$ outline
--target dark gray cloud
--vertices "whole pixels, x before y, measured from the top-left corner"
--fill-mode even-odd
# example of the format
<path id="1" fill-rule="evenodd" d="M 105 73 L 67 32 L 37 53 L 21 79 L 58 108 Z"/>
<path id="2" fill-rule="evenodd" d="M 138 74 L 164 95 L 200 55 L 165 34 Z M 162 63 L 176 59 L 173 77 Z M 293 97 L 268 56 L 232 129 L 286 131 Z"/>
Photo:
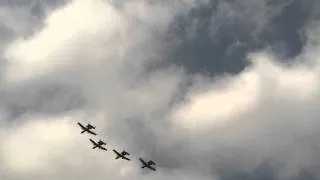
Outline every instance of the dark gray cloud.
<path id="1" fill-rule="evenodd" d="M 1 98 L 0 108 L 5 111 L 9 119 L 13 120 L 18 118 L 26 113 L 29 114 L 37 114 L 52 115 L 59 114 L 78 109 L 86 105 L 85 99 L 84 98 L 76 87 L 72 87 L 67 84 L 47 82 L 38 83 L 33 81 L 32 83 L 25 83 L 21 84 L 17 87 L 10 88 L 0 93 L 0 100 Z"/>
<path id="2" fill-rule="evenodd" d="M 183 65 L 190 72 L 207 72 L 213 75 L 223 73 L 239 73 L 249 64 L 245 59 L 248 52 L 256 51 L 261 49 L 270 48 L 285 59 L 290 59 L 301 53 L 306 40 L 304 28 L 309 21 L 314 18 L 314 12 L 313 8 L 317 2 L 312 0 L 303 1 L 295 0 L 290 0 L 274 1 L 270 0 L 262 1 L 254 1 L 248 0 L 240 2 L 212 0 L 208 5 L 197 7 L 185 15 L 178 16 L 171 26 L 170 36 L 176 41 L 177 45 L 174 45 L 170 54 L 170 59 L 175 63 Z"/>

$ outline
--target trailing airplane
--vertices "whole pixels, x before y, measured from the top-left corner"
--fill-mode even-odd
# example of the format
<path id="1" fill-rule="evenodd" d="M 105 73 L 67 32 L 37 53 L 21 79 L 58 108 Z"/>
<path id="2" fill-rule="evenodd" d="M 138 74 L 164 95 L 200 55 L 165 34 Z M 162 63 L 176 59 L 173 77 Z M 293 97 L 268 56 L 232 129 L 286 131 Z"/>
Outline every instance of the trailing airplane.
<path id="1" fill-rule="evenodd" d="M 81 134 L 85 132 L 87 132 L 93 135 L 98 135 L 90 130 L 92 129 L 95 129 L 95 127 L 90 124 L 88 124 L 85 128 L 85 126 L 78 122 L 77 124 L 81 127 L 82 131 Z"/>
<path id="2" fill-rule="evenodd" d="M 114 159 L 116 159 L 120 158 L 130 161 L 130 159 L 124 156 L 129 155 L 131 154 L 127 153 L 129 152 L 123 151 L 120 153 L 114 149 L 113 148 L 113 152 L 118 156 Z"/>
<path id="3" fill-rule="evenodd" d="M 139 159 L 143 165 L 141 168 L 145 168 L 146 167 L 154 171 L 156 171 L 156 169 L 150 165 L 156 165 L 156 163 L 154 163 L 154 162 L 150 160 L 151 161 L 146 162 L 141 158 L 139 158 Z"/>
<path id="4" fill-rule="evenodd" d="M 100 140 L 97 142 L 93 141 L 95 140 L 89 139 L 92 143 L 94 146 L 91 148 L 94 149 L 98 147 L 98 148 L 106 151 L 108 150 L 104 147 L 101 146 L 106 145 L 106 143 Z"/>

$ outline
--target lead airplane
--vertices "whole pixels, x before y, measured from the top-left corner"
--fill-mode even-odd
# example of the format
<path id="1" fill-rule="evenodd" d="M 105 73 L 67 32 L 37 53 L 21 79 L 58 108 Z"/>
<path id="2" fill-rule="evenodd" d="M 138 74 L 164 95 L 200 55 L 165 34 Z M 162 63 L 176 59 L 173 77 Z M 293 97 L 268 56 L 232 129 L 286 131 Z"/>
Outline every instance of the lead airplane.
<path id="1" fill-rule="evenodd" d="M 94 132 L 90 130 L 92 129 L 95 129 L 95 127 L 88 123 L 86 127 L 80 123 L 78 122 L 77 124 L 81 127 L 82 131 L 81 134 L 85 132 L 89 133 L 93 135 L 98 135 Z"/>
<path id="2" fill-rule="evenodd" d="M 114 149 L 113 148 L 113 152 L 118 156 L 114 159 L 116 159 L 120 158 L 130 161 L 130 159 L 124 156 L 129 155 L 131 154 L 127 153 L 129 152 L 123 151 L 120 153 Z"/>
<path id="3" fill-rule="evenodd" d="M 106 151 L 108 150 L 104 147 L 101 146 L 106 145 L 106 143 L 100 140 L 97 142 L 93 141 L 95 140 L 89 139 L 92 143 L 94 146 L 91 148 L 94 149 L 98 147 L 98 148 Z"/>
<path id="4" fill-rule="evenodd" d="M 145 168 L 146 167 L 154 171 L 156 171 L 156 169 L 150 165 L 156 165 L 156 163 L 150 160 L 151 161 L 146 162 L 141 158 L 139 158 L 139 159 L 143 165 L 141 168 Z"/>

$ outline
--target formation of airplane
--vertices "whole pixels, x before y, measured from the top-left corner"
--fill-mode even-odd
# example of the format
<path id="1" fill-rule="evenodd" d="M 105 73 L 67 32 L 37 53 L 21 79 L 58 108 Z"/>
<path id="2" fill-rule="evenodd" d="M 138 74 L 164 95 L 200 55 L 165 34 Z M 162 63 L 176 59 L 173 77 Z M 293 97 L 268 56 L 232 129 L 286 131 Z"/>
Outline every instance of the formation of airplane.
<path id="1" fill-rule="evenodd" d="M 147 162 L 141 158 L 139 158 L 139 159 L 142 164 L 141 169 L 147 168 L 151 170 L 156 171 L 155 167 L 153 167 L 157 164 L 151 160 L 150 160 Z M 78 122 L 77 124 L 79 125 L 82 130 L 81 133 L 82 135 L 85 131 L 86 132 L 93 135 L 98 135 L 94 132 L 90 130 L 95 129 L 95 127 L 89 123 L 85 126 Z M 103 146 L 107 144 L 104 141 L 100 140 L 97 142 L 90 138 L 90 141 L 93 145 L 92 149 L 96 149 L 97 148 L 102 150 L 107 151 L 107 148 L 103 147 Z M 114 152 L 116 156 L 115 159 L 119 159 L 119 158 L 129 161 L 131 160 L 126 156 L 130 156 L 130 154 L 124 150 L 121 152 L 116 151 L 118 150 L 113 149 L 113 153 Z"/>

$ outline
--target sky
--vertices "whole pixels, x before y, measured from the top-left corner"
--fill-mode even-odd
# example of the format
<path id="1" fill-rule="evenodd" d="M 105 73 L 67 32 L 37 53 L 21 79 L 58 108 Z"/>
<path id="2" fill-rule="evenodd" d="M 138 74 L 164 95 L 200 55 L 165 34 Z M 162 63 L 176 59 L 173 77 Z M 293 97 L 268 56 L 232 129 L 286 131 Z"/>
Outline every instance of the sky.
<path id="1" fill-rule="evenodd" d="M 162 180 L 311 180 L 320 179 L 320 139 L 320 110 L 320 15 L 318 11 L 320 3 L 315 0 L 179 0 L 175 1 L 167 0 L 0 0 L 0 180 L 57 180 L 84 179 L 99 180 L 109 178 L 116 180 Z M 93 124 L 98 135 L 81 134 L 77 122 Z M 156 172 L 141 169 L 139 157 L 156 162 Z M 108 151 L 93 150 L 89 138 L 106 141 Z M 116 160 L 112 149 L 129 151 L 131 161 Z"/>

